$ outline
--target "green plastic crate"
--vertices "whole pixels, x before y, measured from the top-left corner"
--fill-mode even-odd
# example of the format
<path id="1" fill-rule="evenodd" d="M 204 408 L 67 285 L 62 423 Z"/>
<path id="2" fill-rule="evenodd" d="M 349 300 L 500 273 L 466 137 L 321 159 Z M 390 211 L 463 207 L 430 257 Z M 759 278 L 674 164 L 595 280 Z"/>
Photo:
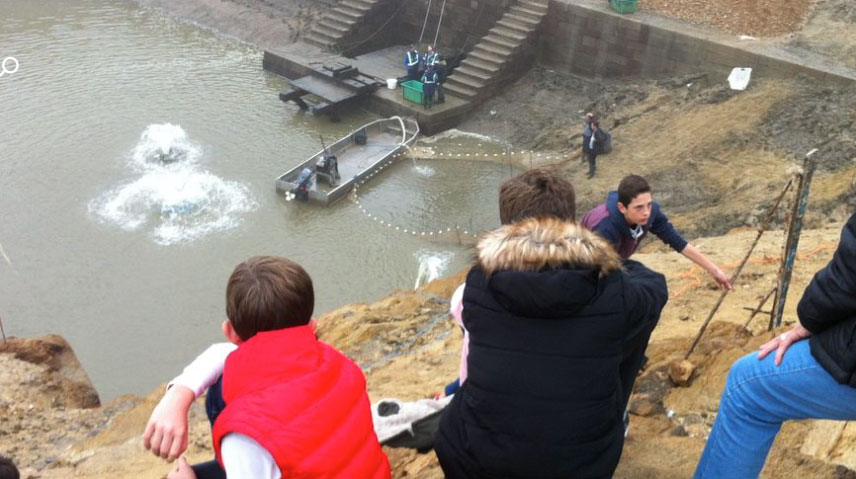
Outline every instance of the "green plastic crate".
<path id="1" fill-rule="evenodd" d="M 610 6 L 616 11 L 623 14 L 626 13 L 634 13 L 637 8 L 637 0 L 610 0 Z"/>
<path id="2" fill-rule="evenodd" d="M 402 87 L 403 95 L 404 99 L 421 105 L 423 104 L 423 85 L 420 81 L 414 80 L 410 80 L 402 83 Z"/>

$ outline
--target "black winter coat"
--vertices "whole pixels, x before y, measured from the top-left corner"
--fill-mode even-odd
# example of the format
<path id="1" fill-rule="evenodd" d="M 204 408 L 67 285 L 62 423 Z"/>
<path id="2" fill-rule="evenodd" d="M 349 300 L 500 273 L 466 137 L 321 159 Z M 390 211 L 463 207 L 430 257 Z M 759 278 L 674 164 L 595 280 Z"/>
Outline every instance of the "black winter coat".
<path id="1" fill-rule="evenodd" d="M 582 147 L 584 153 L 589 153 L 600 154 L 604 153 L 604 145 L 607 139 L 606 134 L 601 128 L 596 130 L 592 130 L 592 133 L 595 137 L 594 147 L 593 149 L 590 147 L 591 143 L 591 136 L 586 136 L 584 133 L 583 139 L 583 143 Z"/>
<path id="2" fill-rule="evenodd" d="M 847 222 L 842 231 L 838 247 L 828 265 L 816 273 L 806 289 L 798 305 L 797 312 L 801 324 L 814 334 L 809 338 L 812 355 L 839 383 L 856 387 L 856 213 Z"/>
<path id="3" fill-rule="evenodd" d="M 444 413 L 436 443 L 437 454 L 449 478 L 611 478 L 619 460 L 623 445 L 623 403 L 619 372 L 623 341 L 657 317 L 667 300 L 665 278 L 634 261 L 625 262 L 626 272 L 617 267 L 618 257 L 607 243 L 579 226 L 566 224 L 565 238 L 573 238 L 563 243 L 552 236 L 514 229 L 521 223 L 495 231 L 496 244 L 488 237 L 479 243 L 480 262 L 468 274 L 463 301 L 463 322 L 469 333 L 468 377 Z M 548 258 L 542 261 L 536 257 L 543 252 Z M 485 260 L 484 254 L 495 256 Z"/>

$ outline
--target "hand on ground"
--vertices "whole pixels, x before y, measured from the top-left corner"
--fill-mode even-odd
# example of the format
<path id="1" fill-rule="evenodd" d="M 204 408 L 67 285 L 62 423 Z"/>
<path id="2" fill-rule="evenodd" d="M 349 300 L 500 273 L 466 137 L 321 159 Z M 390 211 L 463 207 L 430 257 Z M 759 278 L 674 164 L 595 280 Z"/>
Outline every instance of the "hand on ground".
<path id="1" fill-rule="evenodd" d="M 784 354 L 791 344 L 807 338 L 811 336 L 811 332 L 804 328 L 801 324 L 797 324 L 793 329 L 782 334 L 763 344 L 759 349 L 758 360 L 763 359 L 772 351 L 776 351 L 774 363 L 777 367 L 781 364 Z"/>
<path id="2" fill-rule="evenodd" d="M 194 392 L 186 387 L 177 385 L 170 388 L 152 412 L 143 437 L 145 448 L 150 450 L 154 454 L 171 462 L 180 456 L 186 450 L 188 437 L 188 414 L 190 406 L 195 398 Z"/>

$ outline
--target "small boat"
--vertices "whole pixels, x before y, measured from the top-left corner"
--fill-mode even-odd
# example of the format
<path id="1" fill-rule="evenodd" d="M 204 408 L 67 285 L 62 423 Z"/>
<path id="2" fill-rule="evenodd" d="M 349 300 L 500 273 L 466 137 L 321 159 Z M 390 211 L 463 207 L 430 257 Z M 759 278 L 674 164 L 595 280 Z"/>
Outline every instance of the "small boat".
<path id="1" fill-rule="evenodd" d="M 275 179 L 277 192 L 283 193 L 287 199 L 309 200 L 329 205 L 349 192 L 357 182 L 391 162 L 397 154 L 414 142 L 419 133 L 419 126 L 414 119 L 395 116 L 389 118 L 376 120 L 360 127 Z"/>

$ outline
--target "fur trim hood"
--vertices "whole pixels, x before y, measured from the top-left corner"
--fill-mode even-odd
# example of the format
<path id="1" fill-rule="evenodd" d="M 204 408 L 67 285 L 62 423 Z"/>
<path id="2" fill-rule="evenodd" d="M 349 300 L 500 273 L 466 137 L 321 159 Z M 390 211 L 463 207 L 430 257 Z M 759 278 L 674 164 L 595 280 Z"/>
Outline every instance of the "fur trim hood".
<path id="1" fill-rule="evenodd" d="M 621 268 L 620 257 L 607 242 L 581 225 L 570 223 L 551 217 L 541 217 L 522 220 L 485 234 L 478 242 L 476 256 L 478 266 L 488 275 L 502 270 L 527 271 L 538 271 L 548 268 L 556 268 L 568 265 L 587 268 L 599 268 L 601 278 Z"/>

